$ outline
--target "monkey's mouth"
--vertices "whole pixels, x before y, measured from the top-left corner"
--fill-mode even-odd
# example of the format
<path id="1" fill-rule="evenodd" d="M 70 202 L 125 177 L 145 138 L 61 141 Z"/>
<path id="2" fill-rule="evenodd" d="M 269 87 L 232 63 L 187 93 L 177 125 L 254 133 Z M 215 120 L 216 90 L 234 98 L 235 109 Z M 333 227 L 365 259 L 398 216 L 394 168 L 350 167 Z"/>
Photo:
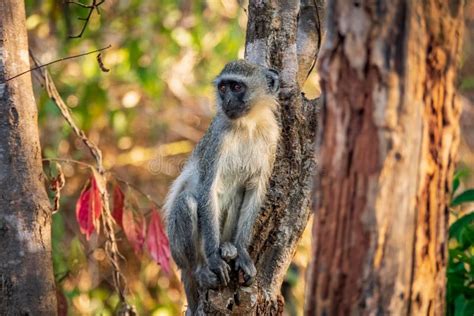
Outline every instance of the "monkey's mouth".
<path id="1" fill-rule="evenodd" d="M 241 104 L 236 105 L 236 104 L 229 103 L 223 106 L 223 110 L 227 117 L 232 120 L 240 118 L 248 113 L 248 109 L 245 105 Z"/>
<path id="2" fill-rule="evenodd" d="M 237 119 L 243 116 L 244 114 L 234 111 L 224 111 L 224 112 L 228 118 L 233 119 L 231 120 Z"/>

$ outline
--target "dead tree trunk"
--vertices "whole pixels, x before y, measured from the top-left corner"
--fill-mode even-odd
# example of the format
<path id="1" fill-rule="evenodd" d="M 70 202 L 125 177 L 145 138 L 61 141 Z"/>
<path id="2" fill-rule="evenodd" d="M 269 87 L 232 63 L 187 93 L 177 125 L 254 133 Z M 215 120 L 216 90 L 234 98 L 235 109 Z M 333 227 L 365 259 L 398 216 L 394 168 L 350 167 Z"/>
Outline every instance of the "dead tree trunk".
<path id="1" fill-rule="evenodd" d="M 356 1 L 334 0 L 327 4 L 327 40 L 321 56 L 322 91 L 325 99 L 319 195 L 314 228 L 314 248 L 311 283 L 307 295 L 307 315 L 443 315 L 445 297 L 446 237 L 447 233 L 449 192 L 459 138 L 458 123 L 460 109 L 454 86 L 463 28 L 463 1 L 409 1 L 405 0 L 385 1 Z"/>
<path id="2" fill-rule="evenodd" d="M 37 114 L 30 74 L 24 75 L 7 82 L 4 80 L 30 68 L 24 6 L 23 1 L 13 0 L 1 0 L 0 5 L 0 315 L 56 315 L 56 299 L 51 257 L 51 236 L 50 232 L 51 212 L 43 181 L 40 144 L 38 135 Z"/>
<path id="3" fill-rule="evenodd" d="M 254 236 L 250 251 L 257 268 L 257 280 L 251 288 L 228 287 L 220 291 L 210 291 L 201 299 L 200 306 L 207 315 L 281 315 L 284 303 L 280 291 L 284 276 L 294 254 L 296 246 L 307 223 L 310 213 L 309 204 L 311 192 L 312 175 L 314 167 L 314 143 L 317 124 L 317 100 L 306 100 L 300 89 L 316 58 L 321 38 L 322 1 L 301 0 L 279 1 L 253 1 L 249 2 L 246 53 L 247 60 L 279 70 L 281 81 L 280 104 L 280 116 L 282 127 L 282 136 L 279 143 L 275 165 L 266 202 L 254 228 Z"/>

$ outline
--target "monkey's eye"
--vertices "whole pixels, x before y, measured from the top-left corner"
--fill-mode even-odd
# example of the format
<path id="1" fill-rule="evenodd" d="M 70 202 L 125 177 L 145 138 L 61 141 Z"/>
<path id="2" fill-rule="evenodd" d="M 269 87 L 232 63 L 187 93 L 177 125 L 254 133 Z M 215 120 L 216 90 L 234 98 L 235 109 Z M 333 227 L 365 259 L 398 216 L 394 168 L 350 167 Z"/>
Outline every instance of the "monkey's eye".
<path id="1" fill-rule="evenodd" d="M 237 92 L 241 91 L 242 87 L 240 84 L 236 83 L 235 83 L 231 86 L 232 90 L 232 91 Z"/>
<path id="2" fill-rule="evenodd" d="M 221 93 L 225 93 L 226 89 L 226 86 L 223 84 L 222 84 L 218 86 L 218 88 Z"/>

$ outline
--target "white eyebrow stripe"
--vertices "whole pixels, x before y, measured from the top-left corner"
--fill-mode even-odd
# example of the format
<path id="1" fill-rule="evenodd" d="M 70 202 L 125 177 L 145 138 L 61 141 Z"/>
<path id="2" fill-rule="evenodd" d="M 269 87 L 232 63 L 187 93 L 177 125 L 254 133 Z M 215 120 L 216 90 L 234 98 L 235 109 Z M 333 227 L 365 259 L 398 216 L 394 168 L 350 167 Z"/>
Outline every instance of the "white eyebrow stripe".
<path id="1" fill-rule="evenodd" d="M 224 74 L 222 75 L 217 77 L 215 81 L 218 82 L 218 81 L 227 80 L 236 80 L 241 81 L 245 83 L 246 82 L 248 78 L 245 77 L 241 75 L 235 74 Z"/>

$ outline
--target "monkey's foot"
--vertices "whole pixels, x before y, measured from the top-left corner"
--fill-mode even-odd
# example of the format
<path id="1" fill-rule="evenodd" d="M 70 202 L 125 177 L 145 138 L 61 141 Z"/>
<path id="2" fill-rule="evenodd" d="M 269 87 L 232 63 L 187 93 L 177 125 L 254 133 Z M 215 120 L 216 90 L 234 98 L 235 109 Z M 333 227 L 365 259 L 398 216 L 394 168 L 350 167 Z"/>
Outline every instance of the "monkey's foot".
<path id="1" fill-rule="evenodd" d="M 243 282 L 240 282 L 240 274 L 239 277 L 239 283 L 247 287 L 248 286 L 252 285 L 255 279 L 256 273 L 257 272 L 254 264 L 247 251 L 243 249 L 241 249 L 238 254 L 238 256 L 235 262 L 235 270 L 238 271 L 242 271 L 243 275 Z"/>
<path id="2" fill-rule="evenodd" d="M 224 261 L 229 262 L 237 257 L 238 253 L 237 254 L 237 249 L 233 244 L 229 242 L 224 242 L 220 247 L 220 253 L 221 257 Z"/>
<path id="3" fill-rule="evenodd" d="M 214 273 L 206 266 L 207 267 L 202 267 L 198 269 L 195 273 L 195 277 L 199 287 L 203 289 L 216 289 L 218 288 L 220 284 L 219 279 L 215 273 Z"/>

